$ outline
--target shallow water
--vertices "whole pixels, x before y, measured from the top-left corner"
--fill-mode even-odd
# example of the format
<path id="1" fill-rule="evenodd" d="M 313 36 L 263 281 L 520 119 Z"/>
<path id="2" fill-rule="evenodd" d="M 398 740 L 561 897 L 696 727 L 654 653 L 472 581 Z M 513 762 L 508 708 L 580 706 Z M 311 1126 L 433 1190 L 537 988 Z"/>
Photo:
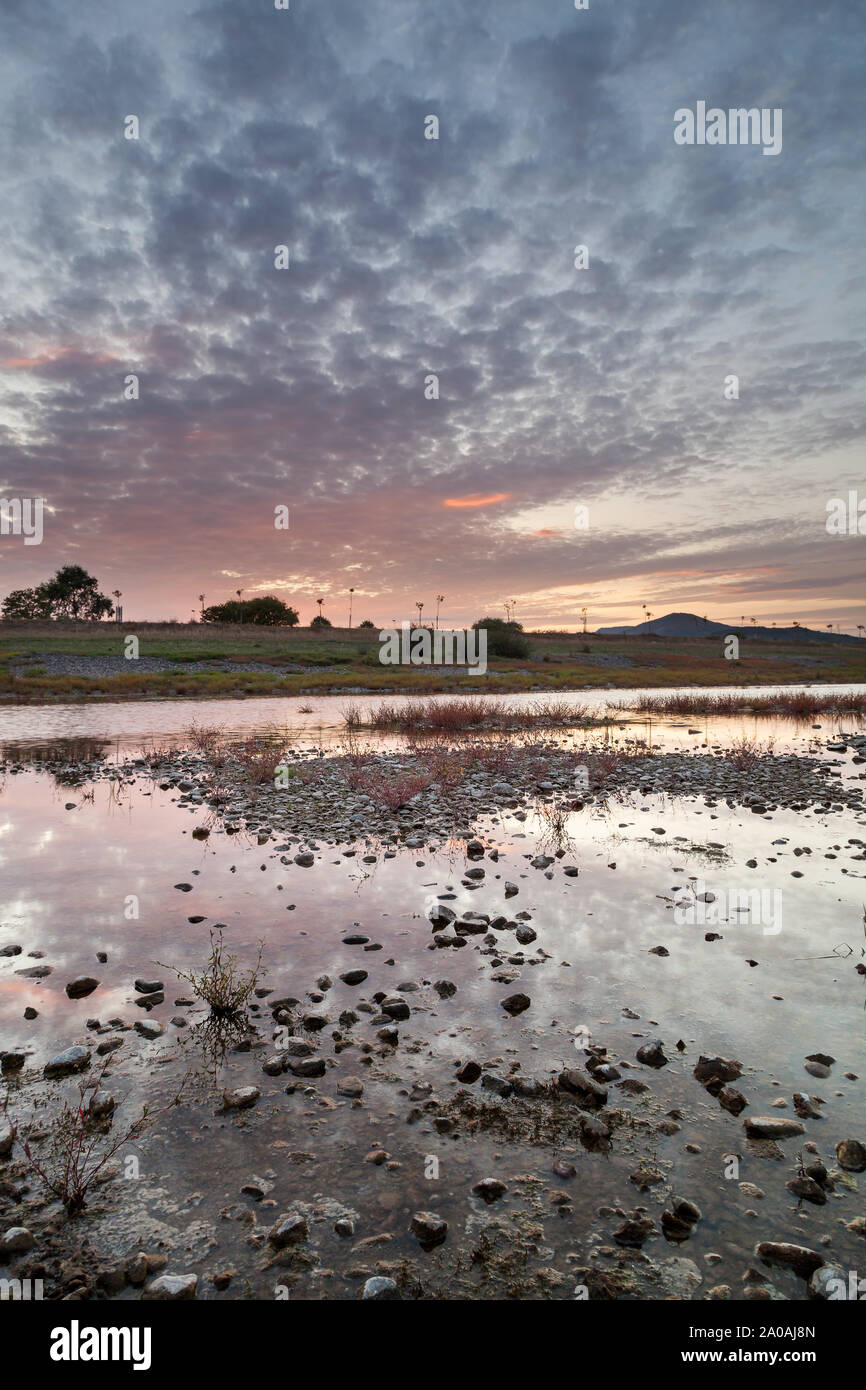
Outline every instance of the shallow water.
<path id="1" fill-rule="evenodd" d="M 155 1246 L 168 1252 L 170 1271 L 201 1273 L 200 1297 L 274 1297 L 279 1285 L 296 1298 L 350 1298 L 379 1262 L 403 1262 L 421 1296 L 572 1298 L 577 1267 L 616 1265 L 611 1236 L 623 1218 L 598 1209 L 646 1207 L 657 1220 L 670 1193 L 696 1200 L 704 1216 L 682 1247 L 655 1234 L 643 1248 L 653 1267 L 634 1266 L 639 1297 L 667 1297 L 667 1261 L 679 1255 L 694 1261 L 702 1278 L 695 1297 L 724 1282 L 738 1298 L 756 1241 L 787 1239 L 822 1249 L 853 1270 L 864 1246 L 843 1224 L 864 1214 L 862 1174 L 820 1208 L 797 1203 L 785 1189 L 805 1140 L 813 1140 L 830 1167 L 838 1140 L 863 1136 L 865 1063 L 862 905 L 864 814 L 774 812 L 762 817 L 727 807 L 638 795 L 570 814 L 564 856 L 546 874 L 528 866 L 544 827 L 506 813 L 481 821 L 476 830 L 501 852 L 477 890 L 460 885 L 467 860 L 461 843 L 377 853 L 373 865 L 326 846 L 311 869 L 280 863 L 280 850 L 214 830 L 204 843 L 190 837 L 201 817 L 149 782 L 118 790 L 103 782 L 70 790 L 42 773 L 8 775 L 0 799 L 0 945 L 20 943 L 22 955 L 0 959 L 0 1038 L 30 1052 L 24 1084 L 12 1083 L 13 1112 L 73 1091 L 73 1083 L 39 1081 L 43 1063 L 58 1048 L 96 1039 L 87 1020 L 142 1017 L 131 983 L 140 976 L 164 979 L 167 999 L 149 1014 L 167 1029 L 155 1043 L 130 1030 L 111 1064 L 110 1087 L 132 1117 L 142 1099 L 168 1098 L 191 1067 L 182 1102 L 134 1147 L 141 1177 L 111 1184 L 79 1225 L 105 1260 Z M 608 1099 L 630 1115 L 607 1154 L 585 1151 L 572 1124 L 553 1137 L 499 1128 L 442 1134 L 410 1091 L 420 1082 L 448 1103 L 455 1064 L 472 1057 L 502 1077 L 519 1062 L 520 1074 L 542 1080 L 584 1060 L 580 1028 L 651 1087 L 644 1096 Z M 174 1027 L 172 1017 L 203 1018 L 173 1001 L 190 990 L 163 966 L 202 967 L 215 922 L 246 966 L 264 941 L 265 987 L 303 1000 L 324 973 L 335 982 L 311 1009 L 329 1014 L 320 1052 L 338 1065 L 287 1096 L 288 1075 L 270 1078 L 260 1068 L 272 1046 L 229 1054 L 211 1077 L 193 1028 Z M 747 1115 L 793 1116 L 793 1091 L 824 1097 L 824 1116 L 768 1158 L 746 1140 L 742 1122 L 722 1109 L 691 1074 L 700 1053 L 740 1059 Z M 164 722 L 149 731 L 165 742 L 192 721 L 185 701 L 177 708 L 121 705 L 6 711 L 31 721 L 13 736 L 38 742 L 65 733 L 137 745 L 154 707 Z M 493 957 L 476 936 L 461 950 L 434 950 L 426 908 L 449 890 L 455 911 L 530 913 L 537 936 L 509 985 L 490 978 L 516 946 L 509 932 Z M 772 922 L 711 925 L 723 939 L 706 942 L 707 925 L 677 925 L 673 890 L 691 877 L 720 901 L 729 889 L 779 891 Z M 335 1054 L 331 1037 L 342 1009 L 416 981 L 397 1049 L 381 1049 L 367 1014 L 342 1034 L 364 1044 Z M 270 1268 L 260 1235 L 280 1212 L 299 1207 L 310 1212 L 314 1270 Z M 651 741 L 673 747 L 726 740 L 731 723 L 671 720 L 652 728 Z M 826 716 L 819 732 L 771 719 L 755 720 L 761 737 L 802 752 L 833 732 Z M 423 1253 L 407 1228 L 416 1210 L 431 1209 L 450 1223 L 446 1244 Z M 255 731 L 271 721 L 270 700 L 217 710 L 233 732 Z M 251 1083 L 262 1089 L 256 1108 L 233 1116 L 219 1113 L 222 1090 Z M 642 1158 L 661 1167 L 665 1185 L 641 1194 L 628 1178 Z M 670 1065 L 654 1072 L 634 1061 L 638 1046 L 662 1038 Z M 507 1183 L 506 1197 L 489 1208 L 470 1189 L 490 1175 Z M 101 982 L 89 998 L 68 1000 L 65 981 L 86 972 Z M 807 1075 L 803 1059 L 818 1051 L 837 1059 L 825 1081 Z M 793 1275 L 764 1271 L 785 1297 L 804 1297 L 804 1284 Z M 19 977 L 34 950 L 54 969 L 43 982 Z M 337 1083 L 349 1074 L 365 1081 L 361 1104 L 339 1097 Z M 500 1000 L 518 989 L 530 994 L 531 1008 L 511 1019 Z M 274 1183 L 263 1204 L 239 1192 L 254 1174 Z M 217 1294 L 204 1275 L 229 1266 L 237 1271 L 227 1294 Z M 355 1215 L 355 1238 L 341 1242 L 332 1222 L 345 1209 Z M 740 1181 L 758 1184 L 765 1198 L 747 1197 L 726 1173 L 738 1154 Z M 566 1155 L 578 1170 L 570 1181 L 553 1176 L 551 1163 Z M 341 943 L 349 928 L 366 934 L 378 951 Z M 339 728 L 331 705 L 306 732 Z M 682 1115 L 670 1136 L 654 1128 L 672 1108 Z M 444 978 L 458 986 L 455 996 L 440 1000 L 431 983 Z M 359 965 L 369 978 L 353 988 L 337 977 Z M 377 1145 L 391 1156 L 381 1167 L 364 1161 Z M 549 1200 L 558 1190 L 569 1195 L 565 1216 Z M 856 781 L 863 774 L 845 757 L 844 777 Z M 271 1038 L 270 1012 L 262 1006 L 263 1035 Z M 505 905 L 506 878 L 521 890 Z M 132 896 L 140 915 L 126 920 Z"/>

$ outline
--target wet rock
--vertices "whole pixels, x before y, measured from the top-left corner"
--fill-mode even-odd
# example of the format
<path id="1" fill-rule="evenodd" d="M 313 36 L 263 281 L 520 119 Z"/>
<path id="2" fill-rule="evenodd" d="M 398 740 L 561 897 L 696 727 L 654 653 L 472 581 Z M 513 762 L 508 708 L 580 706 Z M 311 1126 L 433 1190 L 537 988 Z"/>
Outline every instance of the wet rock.
<path id="1" fill-rule="evenodd" d="M 22 950 L 21 946 L 17 944 L 10 944 L 0 948 L 0 957 L 13 957 L 21 954 Z"/>
<path id="2" fill-rule="evenodd" d="M 552 1172 L 561 1179 L 567 1180 L 576 1176 L 577 1170 L 574 1164 L 566 1160 L 560 1159 L 556 1159 L 552 1166 Z"/>
<path id="3" fill-rule="evenodd" d="M 743 1122 L 748 1137 L 755 1139 L 771 1139 L 775 1140 L 798 1136 L 805 1132 L 803 1125 L 797 1121 L 784 1118 L 768 1117 L 748 1117 Z"/>
<path id="4" fill-rule="evenodd" d="M 768 1265 L 791 1269 L 802 1278 L 809 1279 L 813 1273 L 825 1263 L 823 1256 L 809 1248 L 789 1243 L 761 1242 L 755 1246 L 755 1255 Z"/>
<path id="5" fill-rule="evenodd" d="M 718 1093 L 717 1097 L 720 1105 L 727 1111 L 735 1116 L 739 1115 L 748 1103 L 742 1093 L 734 1088 L 725 1086 Z"/>
<path id="6" fill-rule="evenodd" d="M 26 1060 L 26 1053 L 22 1051 L 14 1050 L 0 1052 L 0 1072 L 3 1075 L 10 1075 L 15 1074 L 22 1070 Z"/>
<path id="7" fill-rule="evenodd" d="M 432 906 L 428 914 L 428 918 L 435 929 L 441 929 L 445 927 L 456 920 L 456 913 L 445 905 L 437 903 Z"/>
<path id="8" fill-rule="evenodd" d="M 408 1005 L 404 999 L 398 995 L 387 996 L 382 1002 L 381 1005 L 382 1012 L 386 1014 L 394 1020 L 406 1020 L 410 1018 L 411 1011 Z"/>
<path id="9" fill-rule="evenodd" d="M 5 1158 L 11 1153 L 15 1139 L 16 1131 L 10 1120 L 0 1113 L 0 1158 Z"/>
<path id="10" fill-rule="evenodd" d="M 279 1250 L 298 1244 L 305 1243 L 309 1238 L 309 1230 L 307 1221 L 302 1215 L 295 1213 L 289 1213 L 281 1217 L 268 1233 L 268 1242 L 275 1248 Z"/>
<path id="11" fill-rule="evenodd" d="M 358 1098 L 364 1093 L 364 1085 L 360 1078 L 352 1076 L 347 1076 L 338 1082 L 337 1087 L 337 1093 L 342 1096 L 350 1098 Z"/>
<path id="12" fill-rule="evenodd" d="M 137 1021 L 134 1025 L 135 1031 L 148 1040 L 152 1040 L 157 1038 L 163 1034 L 164 1028 L 162 1024 L 156 1020 L 146 1019 Z"/>
<path id="13" fill-rule="evenodd" d="M 491 1091 L 503 1099 L 507 1099 L 512 1093 L 513 1088 L 511 1083 L 507 1080 L 490 1073 L 485 1073 L 482 1078 L 482 1088 Z"/>
<path id="14" fill-rule="evenodd" d="M 93 977 L 83 976 L 79 976 L 66 984 L 65 991 L 68 997 L 72 999 L 82 998 L 87 996 L 93 992 L 99 985 L 99 981 Z"/>
<path id="15" fill-rule="evenodd" d="M 506 1184 L 499 1179 L 491 1178 L 485 1178 L 473 1186 L 473 1192 L 482 1198 L 486 1203 L 491 1204 L 501 1198 L 507 1190 Z"/>
<path id="16" fill-rule="evenodd" d="M 851 1139 L 845 1139 L 838 1144 L 835 1151 L 837 1160 L 841 1168 L 850 1172 L 863 1172 L 866 1168 L 866 1148 L 861 1142 Z"/>
<path id="17" fill-rule="evenodd" d="M 561 1072 L 556 1080 L 558 1088 L 576 1097 L 579 1103 L 593 1109 L 599 1109 L 606 1104 L 608 1093 L 607 1088 L 596 1081 L 588 1072 L 578 1068 L 571 1068 Z"/>
<path id="18" fill-rule="evenodd" d="M 516 1016 L 528 1009 L 531 1003 L 530 997 L 523 993 L 518 992 L 502 1000 L 501 1005 L 504 1010 L 512 1016 Z"/>
<path id="19" fill-rule="evenodd" d="M 312 1078 L 324 1076 L 326 1071 L 326 1063 L 322 1058 L 314 1057 L 306 1057 L 289 1062 L 289 1068 L 295 1076 Z"/>
<path id="20" fill-rule="evenodd" d="M 47 977 L 52 973 L 53 968 L 45 965 L 31 967 L 25 968 L 15 971 L 15 974 L 23 978 L 40 979 Z"/>
<path id="21" fill-rule="evenodd" d="M 389 1277 L 377 1276 L 366 1280 L 362 1288 L 361 1295 L 362 1301 L 374 1300 L 379 1301 L 390 1301 L 399 1300 L 400 1296 L 397 1283 Z"/>
<path id="22" fill-rule="evenodd" d="M 136 979 L 134 982 L 134 987 L 137 992 L 144 995 L 153 994 L 164 990 L 164 983 L 159 980 L 149 981 L 142 979 Z"/>
<path id="23" fill-rule="evenodd" d="M 737 1060 L 718 1057 L 708 1057 L 701 1055 L 694 1069 L 693 1076 L 712 1094 L 717 1095 L 724 1084 L 738 1079 L 742 1074 L 742 1064 Z"/>
<path id="24" fill-rule="evenodd" d="M 522 923 L 515 931 L 515 937 L 519 944 L 524 945 L 529 944 L 537 939 L 537 934 L 534 929 Z"/>
<path id="25" fill-rule="evenodd" d="M 341 974 L 339 978 L 342 982 L 351 986 L 355 986 L 365 981 L 368 977 L 368 972 L 362 969 L 351 969 Z"/>
<path id="26" fill-rule="evenodd" d="M 83 1071 L 89 1066 L 91 1054 L 88 1048 L 77 1044 L 54 1056 L 44 1067 L 44 1075 L 49 1078 L 57 1078 Z"/>
<path id="27" fill-rule="evenodd" d="M 820 1185 L 810 1177 L 801 1175 L 787 1182 L 786 1186 L 789 1191 L 799 1199 L 808 1201 L 815 1205 L 826 1205 L 826 1195 Z"/>
<path id="28" fill-rule="evenodd" d="M 463 1084 L 472 1084 L 479 1079 L 482 1074 L 482 1068 L 477 1062 L 470 1060 L 462 1065 L 456 1073 L 457 1079 Z"/>
<path id="29" fill-rule="evenodd" d="M 146 1300 L 176 1301 L 195 1299 L 198 1285 L 198 1276 L 194 1274 L 178 1275 L 164 1274 L 151 1281 L 143 1290 L 141 1297 Z"/>
<path id="30" fill-rule="evenodd" d="M 315 862 L 315 857 L 313 853 L 307 851 L 294 855 L 294 864 L 303 867 L 312 867 Z"/>
<path id="31" fill-rule="evenodd" d="M 421 1211 L 414 1214 L 411 1220 L 410 1227 L 412 1234 L 417 1238 L 423 1249 L 432 1249 L 445 1241 L 448 1228 L 447 1223 L 437 1215 L 428 1211 Z"/>
<path id="32" fill-rule="evenodd" d="M 224 1092 L 223 1098 L 226 1109 L 247 1109 L 255 1105 L 261 1095 L 261 1091 L 256 1086 L 247 1086 Z"/>
<path id="33" fill-rule="evenodd" d="M 28 1228 L 21 1226 L 16 1226 L 8 1229 L 0 1238 L 0 1254 L 6 1255 L 23 1253 L 35 1247 L 35 1238 Z"/>
<path id="34" fill-rule="evenodd" d="M 794 1107 L 796 1115 L 801 1119 L 810 1118 L 821 1119 L 821 1113 L 808 1095 L 801 1092 L 795 1092 L 793 1098 Z"/>
<path id="35" fill-rule="evenodd" d="M 655 1229 L 653 1220 L 649 1217 L 637 1215 L 626 1219 L 613 1234 L 613 1239 L 620 1245 L 633 1248 L 642 1246 Z"/>
<path id="36" fill-rule="evenodd" d="M 348 1239 L 354 1236 L 355 1227 L 353 1221 L 348 1218 L 340 1218 L 335 1222 L 334 1229 L 336 1234 L 342 1239 Z"/>
<path id="37" fill-rule="evenodd" d="M 434 988 L 439 997 L 443 999 L 453 997 L 457 990 L 457 986 L 452 981 L 446 980 L 439 980 L 434 983 Z"/>
<path id="38" fill-rule="evenodd" d="M 659 1070 L 668 1064 L 669 1060 L 663 1052 L 663 1044 L 657 1040 L 639 1047 L 636 1054 L 637 1060 L 643 1064 Z"/>

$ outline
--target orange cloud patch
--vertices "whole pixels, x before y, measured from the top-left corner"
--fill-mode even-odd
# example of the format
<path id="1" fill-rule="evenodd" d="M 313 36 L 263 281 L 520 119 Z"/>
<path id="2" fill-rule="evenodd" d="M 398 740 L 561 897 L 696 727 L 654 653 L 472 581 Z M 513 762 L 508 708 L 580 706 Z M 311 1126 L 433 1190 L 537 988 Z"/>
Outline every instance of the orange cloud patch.
<path id="1" fill-rule="evenodd" d="M 472 494 L 459 498 L 449 498 L 444 501 L 444 506 L 456 508 L 473 508 L 493 504 L 507 500 L 512 495 L 506 492 L 486 495 L 478 494 Z"/>
<path id="2" fill-rule="evenodd" d="M 547 538 L 560 537 L 563 533 L 560 528 L 542 528 L 529 533 L 533 536 L 543 538 Z"/>

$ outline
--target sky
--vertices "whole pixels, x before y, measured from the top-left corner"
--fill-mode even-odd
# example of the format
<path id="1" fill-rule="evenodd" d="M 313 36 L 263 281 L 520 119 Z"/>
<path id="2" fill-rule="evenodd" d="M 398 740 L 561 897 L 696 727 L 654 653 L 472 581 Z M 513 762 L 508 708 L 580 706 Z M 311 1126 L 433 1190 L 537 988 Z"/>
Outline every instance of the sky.
<path id="1" fill-rule="evenodd" d="M 455 624 L 512 610 L 527 628 L 593 628 L 683 609 L 723 620 L 836 625 L 852 633 L 864 619 L 864 537 L 827 533 L 827 502 L 858 492 L 866 513 L 863 234 L 866 28 L 861 0 L 593 0 L 581 11 L 569 0 L 289 0 L 285 10 L 266 0 L 1 0 L 0 22 L 0 498 L 45 498 L 43 543 L 0 535 L 0 594 L 39 583 L 63 564 L 83 564 L 106 591 L 121 590 L 125 620 L 180 618 L 235 595 L 277 594 L 310 620 L 320 597 L 334 625 L 369 617 L 379 627 L 436 609 Z M 766 156 L 761 145 L 676 143 L 676 111 L 707 107 L 781 110 L 782 151 Z"/>

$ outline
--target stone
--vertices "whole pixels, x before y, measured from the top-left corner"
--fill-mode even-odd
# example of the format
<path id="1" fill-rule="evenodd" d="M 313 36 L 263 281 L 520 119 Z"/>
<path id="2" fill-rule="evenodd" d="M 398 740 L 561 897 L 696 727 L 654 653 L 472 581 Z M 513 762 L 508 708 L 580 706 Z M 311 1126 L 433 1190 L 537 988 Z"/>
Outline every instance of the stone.
<path id="1" fill-rule="evenodd" d="M 579 1103 L 593 1109 L 599 1109 L 604 1106 L 607 1100 L 608 1092 L 607 1088 L 595 1081 L 589 1073 L 580 1068 L 571 1068 L 561 1072 L 557 1079 L 558 1088 L 576 1097 Z"/>
<path id="2" fill-rule="evenodd" d="M 362 1301 L 372 1300 L 379 1301 L 398 1300 L 400 1296 L 396 1282 L 392 1278 L 378 1276 L 367 1279 L 362 1288 L 361 1297 Z"/>
<path id="3" fill-rule="evenodd" d="M 93 992 L 99 985 L 99 981 L 93 977 L 83 976 L 79 976 L 66 984 L 65 991 L 68 997 L 72 999 L 82 998 L 87 996 Z"/>
<path id="4" fill-rule="evenodd" d="M 296 1213 L 290 1213 L 281 1217 L 268 1233 L 268 1242 L 277 1249 L 283 1249 L 293 1245 L 304 1243 L 309 1239 L 308 1223 L 304 1217 Z"/>
<path id="5" fill-rule="evenodd" d="M 255 1105 L 261 1095 L 261 1091 L 256 1086 L 246 1086 L 225 1092 L 223 1097 L 225 1109 L 243 1109 L 250 1108 Z"/>
<path id="6" fill-rule="evenodd" d="M 91 1054 L 88 1048 L 80 1045 L 76 1045 L 67 1049 L 51 1058 L 44 1068 L 44 1075 L 49 1078 L 57 1078 L 83 1071 L 89 1066 Z"/>
<path id="7" fill-rule="evenodd" d="M 501 1005 L 504 1010 L 512 1016 L 516 1016 L 528 1009 L 531 1004 L 531 1000 L 526 994 L 518 992 L 502 1000 Z"/>
<path id="8" fill-rule="evenodd" d="M 482 1198 L 486 1203 L 490 1204 L 500 1199 L 507 1190 L 506 1184 L 499 1179 L 491 1178 L 485 1178 L 473 1186 L 473 1192 Z"/>
<path id="9" fill-rule="evenodd" d="M 16 1226 L 8 1229 L 0 1238 L 0 1254 L 22 1253 L 33 1248 L 35 1244 L 35 1238 L 28 1228 L 21 1226 Z"/>
<path id="10" fill-rule="evenodd" d="M 791 1269 L 800 1276 L 807 1279 L 825 1263 L 823 1256 L 809 1248 L 789 1243 L 761 1242 L 755 1246 L 755 1255 L 768 1265 Z"/>
<path id="11" fill-rule="evenodd" d="M 866 1168 L 866 1147 L 857 1140 L 848 1139 L 840 1142 L 835 1149 L 836 1157 L 840 1167 L 849 1172 L 863 1172 Z"/>
<path id="12" fill-rule="evenodd" d="M 802 1135 L 805 1131 L 803 1125 L 799 1121 L 778 1117 L 748 1117 L 743 1122 L 748 1137 L 755 1139 L 782 1139 Z"/>
<path id="13" fill-rule="evenodd" d="M 336 1090 L 338 1094 L 350 1098 L 358 1098 L 363 1094 L 364 1086 L 363 1082 L 357 1077 L 351 1076 L 347 1076 L 338 1082 Z"/>
<path id="14" fill-rule="evenodd" d="M 146 1300 L 177 1301 L 194 1299 L 196 1295 L 199 1277 L 195 1274 L 178 1275 L 164 1274 L 151 1281 L 143 1290 L 141 1297 Z"/>
<path id="15" fill-rule="evenodd" d="M 427 1211 L 421 1211 L 414 1214 L 411 1220 L 410 1227 L 412 1234 L 416 1237 L 423 1248 L 430 1249 L 442 1243 L 446 1239 L 448 1227 L 446 1222 L 437 1215 Z"/>

